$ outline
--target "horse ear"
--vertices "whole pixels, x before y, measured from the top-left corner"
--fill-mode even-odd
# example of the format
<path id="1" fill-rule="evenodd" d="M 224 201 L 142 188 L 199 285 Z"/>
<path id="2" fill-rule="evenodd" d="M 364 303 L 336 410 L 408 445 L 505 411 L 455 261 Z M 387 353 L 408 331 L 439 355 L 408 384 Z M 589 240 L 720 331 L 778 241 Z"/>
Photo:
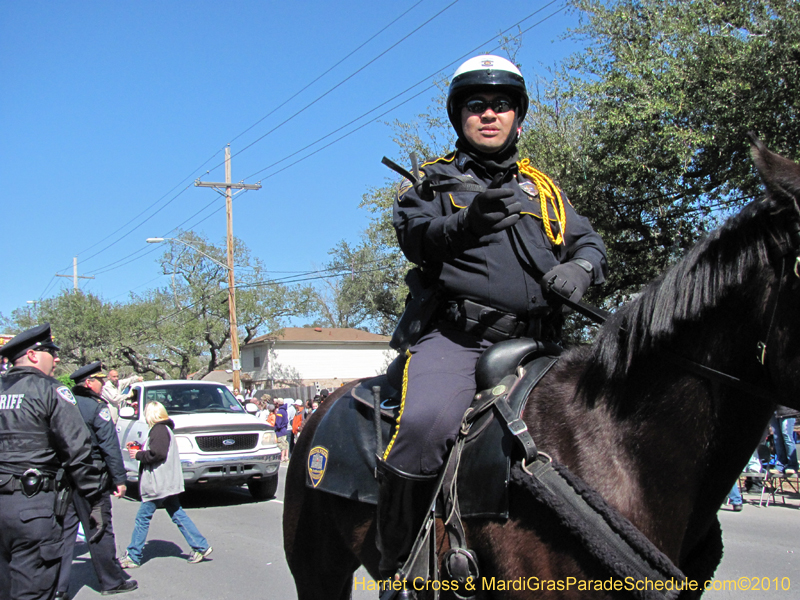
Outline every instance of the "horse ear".
<path id="1" fill-rule="evenodd" d="M 754 132 L 747 132 L 751 142 L 751 154 L 754 162 L 764 183 L 775 199 L 783 198 L 793 200 L 800 198 L 800 165 L 777 154 L 768 150 L 764 144 L 758 139 Z"/>

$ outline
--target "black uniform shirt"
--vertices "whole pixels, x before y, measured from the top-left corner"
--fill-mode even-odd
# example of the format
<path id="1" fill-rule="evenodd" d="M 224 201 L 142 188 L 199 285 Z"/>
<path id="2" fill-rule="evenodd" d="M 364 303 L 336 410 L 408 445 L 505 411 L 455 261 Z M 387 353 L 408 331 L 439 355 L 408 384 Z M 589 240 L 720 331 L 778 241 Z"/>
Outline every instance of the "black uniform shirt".
<path id="1" fill-rule="evenodd" d="M 92 457 L 96 462 L 102 461 L 109 472 L 115 486 L 126 484 L 126 471 L 115 427 L 106 401 L 100 396 L 87 387 L 78 385 L 72 389 L 84 421 L 89 429 L 92 440 Z"/>
<path id="2" fill-rule="evenodd" d="M 34 367 L 12 367 L 0 381 L 0 472 L 21 475 L 29 468 L 36 468 L 45 474 L 54 475 L 62 464 L 70 474 L 77 488 L 87 497 L 97 494 L 100 481 L 100 471 L 92 464 L 90 435 L 76 406 L 76 401 L 69 388 L 56 379 L 46 375 Z"/>
<path id="3" fill-rule="evenodd" d="M 593 267 L 594 283 L 603 283 L 607 269 L 605 245 L 586 219 L 578 214 L 562 193 L 566 222 L 563 244 L 554 245 L 545 234 L 537 187 L 520 175 L 515 164 L 512 177 L 501 186 L 513 189 L 515 197 L 531 215 L 525 215 L 511 228 L 478 239 L 465 226 L 463 214 L 478 192 L 472 191 L 439 192 L 432 200 L 423 200 L 412 187 L 401 193 L 394 205 L 393 222 L 401 249 L 409 260 L 421 266 L 428 277 L 441 281 L 447 299 L 468 299 L 493 308 L 523 317 L 549 312 L 539 281 L 544 274 L 557 265 L 576 258 L 587 260 Z M 492 178 L 481 165 L 464 152 L 456 152 L 421 166 L 425 176 L 455 177 L 467 175 L 484 187 L 488 187 Z M 551 224 L 557 234 L 557 223 L 551 220 Z M 523 181 L 528 193 L 520 185 Z"/>

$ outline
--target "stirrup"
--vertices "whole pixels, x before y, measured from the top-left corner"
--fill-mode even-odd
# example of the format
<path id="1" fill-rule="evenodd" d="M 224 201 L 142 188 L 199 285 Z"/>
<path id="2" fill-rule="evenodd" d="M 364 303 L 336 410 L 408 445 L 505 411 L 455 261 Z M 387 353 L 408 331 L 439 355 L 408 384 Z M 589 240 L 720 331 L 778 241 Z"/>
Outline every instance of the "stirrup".
<path id="1" fill-rule="evenodd" d="M 468 592 L 469 588 L 465 585 L 470 581 L 477 582 L 480 576 L 477 555 L 473 550 L 460 547 L 450 549 L 443 555 L 443 569 L 445 574 L 448 579 L 456 581 L 458 585 L 457 591 L 452 592 L 458 599 L 465 600 L 474 597 L 475 593 L 459 593 L 460 589 Z"/>

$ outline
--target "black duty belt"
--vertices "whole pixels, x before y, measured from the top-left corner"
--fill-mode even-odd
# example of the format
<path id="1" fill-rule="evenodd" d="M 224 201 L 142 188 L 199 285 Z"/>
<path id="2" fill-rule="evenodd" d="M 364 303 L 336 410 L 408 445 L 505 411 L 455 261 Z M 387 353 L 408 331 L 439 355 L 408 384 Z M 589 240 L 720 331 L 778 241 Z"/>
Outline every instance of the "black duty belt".
<path id="1" fill-rule="evenodd" d="M 42 473 L 35 469 L 31 469 L 21 476 L 8 474 L 0 474 L 0 494 L 10 494 L 19 491 L 28 497 L 32 497 L 41 492 L 46 492 L 55 490 L 55 484 L 54 477 L 48 474 Z M 29 473 L 34 470 L 36 473 Z"/>
<path id="2" fill-rule="evenodd" d="M 541 339 L 542 333 L 542 322 L 540 318 L 522 319 L 515 315 L 508 313 L 464 299 L 445 303 L 442 320 L 469 334 L 475 335 L 494 343 L 508 339 L 526 337 Z"/>

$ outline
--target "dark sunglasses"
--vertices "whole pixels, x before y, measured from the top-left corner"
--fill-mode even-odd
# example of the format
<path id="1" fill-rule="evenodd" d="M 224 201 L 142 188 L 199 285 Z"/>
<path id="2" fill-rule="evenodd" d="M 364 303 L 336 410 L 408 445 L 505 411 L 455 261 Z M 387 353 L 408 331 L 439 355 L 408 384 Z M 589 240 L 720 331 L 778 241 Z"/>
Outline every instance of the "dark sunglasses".
<path id="1" fill-rule="evenodd" d="M 491 107 L 492 111 L 496 113 L 505 113 L 514 108 L 510 100 L 502 98 L 497 98 L 490 101 L 476 98 L 468 101 L 463 105 L 470 113 L 477 114 L 482 114 L 486 111 L 488 107 Z"/>
<path id="2" fill-rule="evenodd" d="M 58 354 L 57 350 L 51 347 L 40 347 L 38 348 L 33 348 L 34 351 L 48 353 L 55 358 L 59 355 Z"/>

